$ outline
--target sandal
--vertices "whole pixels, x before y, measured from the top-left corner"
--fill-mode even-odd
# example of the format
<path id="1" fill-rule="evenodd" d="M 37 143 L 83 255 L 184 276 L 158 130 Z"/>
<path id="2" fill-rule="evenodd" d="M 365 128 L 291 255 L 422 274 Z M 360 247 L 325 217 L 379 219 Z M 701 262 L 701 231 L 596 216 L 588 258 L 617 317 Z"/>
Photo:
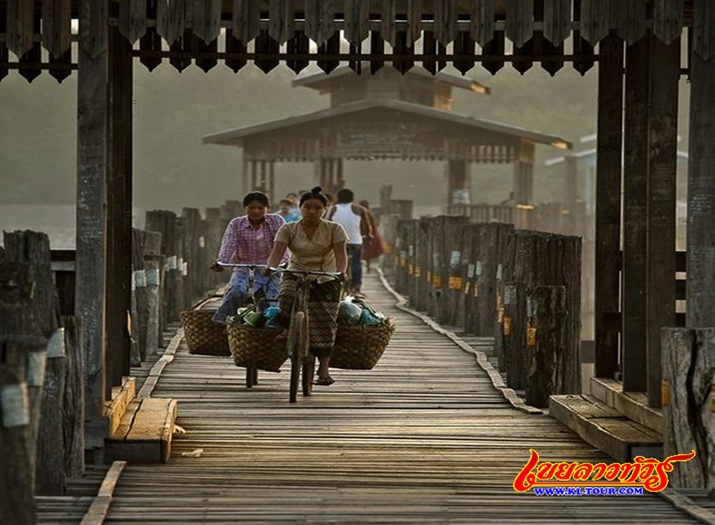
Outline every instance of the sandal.
<path id="1" fill-rule="evenodd" d="M 315 381 L 315 385 L 328 386 L 332 385 L 335 381 L 332 377 L 328 376 L 323 378 L 319 378 Z"/>

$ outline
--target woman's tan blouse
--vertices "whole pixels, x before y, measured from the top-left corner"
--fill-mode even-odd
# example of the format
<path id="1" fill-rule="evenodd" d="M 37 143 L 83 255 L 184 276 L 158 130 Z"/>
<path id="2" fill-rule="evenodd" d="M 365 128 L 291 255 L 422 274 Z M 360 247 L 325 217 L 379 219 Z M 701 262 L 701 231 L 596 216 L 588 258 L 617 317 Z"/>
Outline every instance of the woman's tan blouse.
<path id="1" fill-rule="evenodd" d="M 304 230 L 301 221 L 284 224 L 276 234 L 275 241 L 285 243 L 292 254 L 288 269 L 336 272 L 337 268 L 334 251 L 334 244 L 347 241 L 348 236 L 342 225 L 331 221 L 322 220 L 313 234 L 309 239 Z"/>

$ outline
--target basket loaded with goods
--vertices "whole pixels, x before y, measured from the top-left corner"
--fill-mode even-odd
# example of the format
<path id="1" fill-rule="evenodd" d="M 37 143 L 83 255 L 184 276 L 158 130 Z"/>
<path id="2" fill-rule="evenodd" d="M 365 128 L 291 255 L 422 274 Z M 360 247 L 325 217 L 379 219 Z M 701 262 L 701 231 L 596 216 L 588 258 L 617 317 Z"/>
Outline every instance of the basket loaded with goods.
<path id="1" fill-rule="evenodd" d="M 200 309 L 198 310 L 189 310 L 181 312 L 180 316 L 188 348 L 190 354 L 218 356 L 231 356 L 225 325 L 213 322 L 212 318 L 216 310 L 210 309 Z"/>
<path id="2" fill-rule="evenodd" d="M 287 359 L 285 340 L 276 341 L 280 331 L 274 327 L 271 321 L 278 312 L 278 307 L 272 306 L 260 311 L 252 304 L 245 307 L 238 308 L 236 315 L 227 317 L 227 324 L 226 328 L 230 353 L 233 357 L 236 366 L 275 372 L 279 372 L 281 366 Z"/>
<path id="3" fill-rule="evenodd" d="M 366 370 L 372 369 L 381 357 L 390 340 L 395 328 L 394 318 L 385 316 L 381 313 L 374 310 L 362 300 L 349 296 L 340 303 L 338 318 L 338 328 L 334 348 L 329 365 L 334 368 Z"/>

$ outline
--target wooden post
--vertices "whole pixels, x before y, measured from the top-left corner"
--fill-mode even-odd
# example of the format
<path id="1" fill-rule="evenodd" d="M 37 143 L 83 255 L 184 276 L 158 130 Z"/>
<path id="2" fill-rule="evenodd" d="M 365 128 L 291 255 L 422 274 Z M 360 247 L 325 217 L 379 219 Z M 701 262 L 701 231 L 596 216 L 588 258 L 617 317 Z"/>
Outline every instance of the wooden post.
<path id="1" fill-rule="evenodd" d="M 501 309 L 498 313 L 498 323 L 501 328 L 501 339 L 503 343 L 503 350 L 504 366 L 499 366 L 506 372 L 507 378 L 506 382 L 509 387 L 519 390 L 525 389 L 527 376 L 526 329 L 527 312 L 526 307 L 526 287 L 520 282 L 506 282 L 501 288 Z"/>
<path id="2" fill-rule="evenodd" d="M 599 44 L 598 115 L 597 172 L 596 194 L 595 290 L 595 350 L 596 354 L 595 373 L 598 377 L 614 378 L 619 370 L 618 354 L 619 346 L 618 333 L 608 329 L 607 317 L 620 312 L 619 293 L 619 264 L 621 220 L 621 189 L 623 82 L 623 41 L 613 32 Z"/>
<path id="3" fill-rule="evenodd" d="M 207 271 L 206 266 L 200 267 L 198 263 L 199 259 L 199 249 L 200 228 L 201 215 L 199 210 L 195 208 L 182 208 L 182 215 L 185 227 L 184 235 L 184 261 L 186 264 L 187 273 L 186 278 L 186 305 L 190 304 L 204 292 L 200 285 L 200 274 Z"/>
<path id="4" fill-rule="evenodd" d="M 107 166 L 106 233 L 105 312 L 105 369 L 106 381 L 109 386 L 120 386 L 123 377 L 129 375 L 131 354 L 130 328 L 127 315 L 131 310 L 132 262 L 132 100 L 133 85 L 131 46 L 119 32 L 118 26 L 110 26 L 108 38 L 108 90 L 109 134 Z"/>
<path id="5" fill-rule="evenodd" d="M 512 225 L 497 223 L 479 225 L 475 244 L 478 250 L 478 256 L 475 262 L 475 277 L 476 281 L 472 292 L 476 300 L 477 316 L 476 335 L 486 337 L 495 335 L 495 325 L 497 314 L 498 290 L 503 280 L 504 261 L 508 240 L 514 230 Z"/>
<path id="6" fill-rule="evenodd" d="M 55 475 L 61 475 L 62 447 L 45 446 L 45 439 L 61 443 L 61 412 L 61 407 L 56 406 L 59 399 L 57 384 L 62 382 L 64 374 L 59 364 L 54 363 L 48 368 L 46 364 L 46 355 L 44 345 L 40 354 L 36 354 L 31 364 L 38 363 L 29 369 L 28 382 L 31 409 L 30 413 L 29 442 L 34 445 L 38 443 L 38 461 L 34 464 L 35 454 L 31 456 L 33 463 L 30 475 L 34 483 L 35 479 L 47 480 L 47 483 L 36 487 L 46 493 L 62 493 L 64 481 L 56 478 Z M 59 306 L 51 270 L 51 257 L 49 237 L 45 234 L 29 231 L 19 231 L 4 234 L 5 256 L 8 261 L 30 264 L 33 273 L 34 287 L 32 299 L 27 306 L 42 336 L 47 340 L 55 341 L 55 348 L 63 341 L 63 335 L 58 332 L 60 321 Z M 44 385 L 46 368 L 48 372 L 47 385 Z M 45 393 L 52 398 L 45 400 Z"/>
<path id="7" fill-rule="evenodd" d="M 62 318 L 64 329 L 66 358 L 67 362 L 62 405 L 63 409 L 63 439 L 65 455 L 64 470 L 66 478 L 77 478 L 83 475 L 85 470 L 84 437 L 84 371 L 81 318 L 67 316 Z"/>
<path id="8" fill-rule="evenodd" d="M 225 229 L 225 225 L 221 219 L 220 208 L 205 208 L 205 215 L 208 226 L 207 230 L 205 234 L 206 241 L 207 263 L 209 264 L 215 260 L 218 255 L 223 235 Z M 208 271 L 209 288 L 216 288 L 225 278 L 222 272 L 218 272 Z"/>
<path id="9" fill-rule="evenodd" d="M 566 288 L 562 286 L 538 286 L 527 293 L 526 330 L 527 370 L 525 390 L 525 400 L 527 404 L 541 408 L 549 407 L 549 395 L 563 393 L 565 349 L 564 339 L 568 313 L 566 309 Z"/>
<path id="10" fill-rule="evenodd" d="M 0 450 L 0 522 L 27 525 L 35 525 L 34 481 L 36 448 L 35 434 L 32 430 L 33 421 L 28 378 L 34 384 L 42 381 L 40 365 L 45 363 L 40 359 L 30 359 L 31 354 L 44 356 L 45 338 L 41 337 L 32 306 L 32 291 L 34 284 L 31 265 L 23 262 L 1 261 L 0 266 L 0 351 L 3 357 L 0 363 Z"/>
<path id="11" fill-rule="evenodd" d="M 2 419 L 0 427 L 0 446 L 3 452 L 0 456 L 0 522 L 22 525 L 32 525 L 36 524 L 33 480 L 35 444 L 30 437 L 29 395 L 26 382 L 28 359 L 29 354 L 44 346 L 44 340 L 33 340 L 20 336 L 0 337 L 0 349 L 4 357 L 4 362 L 0 362 L 0 390 L 3 400 L 0 412 Z"/>
<path id="12" fill-rule="evenodd" d="M 131 312 L 129 329 L 131 340 L 131 366 L 140 366 L 142 362 L 146 360 L 145 340 L 144 340 L 146 320 L 144 314 L 146 310 L 146 275 L 144 269 L 144 263 L 142 255 L 143 231 L 135 229 L 132 230 L 132 271 L 131 294 Z"/>
<path id="13" fill-rule="evenodd" d="M 90 0 L 80 0 L 80 32 L 78 58 L 77 95 L 78 130 L 77 135 L 77 225 L 76 230 L 77 272 L 76 314 L 83 319 L 83 347 L 86 353 L 85 365 L 87 395 L 85 399 L 86 435 L 87 448 L 102 448 L 108 429 L 104 411 L 104 400 L 111 398 L 111 384 L 105 380 L 104 356 L 105 240 L 105 217 L 109 118 L 107 86 L 108 80 L 107 26 L 107 3 Z"/>
<path id="14" fill-rule="evenodd" d="M 715 479 L 715 473 L 710 471 L 709 465 L 715 445 L 715 436 L 712 431 L 713 381 L 712 371 L 715 366 L 712 356 L 715 352 L 715 329 L 662 328 L 662 351 L 663 386 L 662 390 L 663 432 L 663 456 L 696 451 L 696 456 L 693 460 L 679 464 L 669 476 L 671 486 L 681 488 L 704 488 Z"/>
<path id="15" fill-rule="evenodd" d="M 576 237 L 518 230 L 508 237 L 502 273 L 503 282 L 520 283 L 528 287 L 535 287 L 540 285 L 555 286 L 566 286 L 566 309 L 569 313 L 566 323 L 564 339 L 565 350 L 563 363 L 564 393 L 574 394 L 581 392 L 580 341 L 581 328 L 580 323 L 581 288 L 580 281 L 581 257 L 581 239 Z M 504 330 L 498 322 L 496 330 Z"/>
<path id="16" fill-rule="evenodd" d="M 64 438 L 64 399 L 67 362 L 65 348 L 65 341 L 64 330 L 60 329 L 54 333 L 47 343 L 46 364 L 42 392 L 40 428 L 37 439 L 36 485 L 35 494 L 43 494 L 62 495 L 65 490 L 65 464 L 66 452 Z"/>
<path id="17" fill-rule="evenodd" d="M 625 135 L 623 287 L 623 315 L 622 319 L 624 384 L 624 391 L 648 391 L 649 406 L 660 407 L 660 328 L 675 325 L 675 185 L 677 122 L 677 105 L 680 47 L 679 38 L 667 46 L 647 32 L 645 36 L 627 49 Z"/>
<path id="18" fill-rule="evenodd" d="M 705 6 L 706 2 L 698 2 L 695 17 L 703 27 L 699 32 L 710 37 L 698 43 L 696 50 L 690 54 L 690 80 L 691 84 L 689 137 L 687 244 L 687 299 L 686 326 L 694 328 L 705 328 L 715 325 L 715 234 L 712 229 L 715 222 L 715 155 L 712 126 L 715 121 L 715 101 L 713 97 L 715 82 L 715 12 L 711 5 Z M 702 49 L 710 49 L 709 60 L 704 59 Z"/>

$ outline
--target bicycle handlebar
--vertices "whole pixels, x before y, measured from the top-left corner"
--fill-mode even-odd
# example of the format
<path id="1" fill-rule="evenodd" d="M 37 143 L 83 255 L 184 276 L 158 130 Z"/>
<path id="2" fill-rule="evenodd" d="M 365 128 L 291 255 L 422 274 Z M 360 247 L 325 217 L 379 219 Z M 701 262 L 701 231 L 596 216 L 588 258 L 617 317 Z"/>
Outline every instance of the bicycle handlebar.
<path id="1" fill-rule="evenodd" d="M 342 276 L 339 272 L 313 271 L 315 270 L 298 270 L 279 267 L 265 267 L 269 270 L 275 273 L 281 273 L 279 272 L 304 275 L 325 276 L 332 277 L 338 279 Z"/>
<path id="2" fill-rule="evenodd" d="M 252 269 L 256 270 L 259 269 L 267 269 L 274 273 L 287 273 L 318 276 L 325 276 L 340 279 L 341 275 L 339 272 L 332 272 L 308 270 L 300 270 L 290 269 L 283 267 L 268 267 L 263 264 L 251 263 L 228 263 L 217 261 L 218 266 L 226 267 Z"/>
<path id="3" fill-rule="evenodd" d="M 238 268 L 255 269 L 261 269 L 265 268 L 265 264 L 251 263 L 227 263 L 219 261 L 216 261 L 219 266 L 226 267 Z"/>

